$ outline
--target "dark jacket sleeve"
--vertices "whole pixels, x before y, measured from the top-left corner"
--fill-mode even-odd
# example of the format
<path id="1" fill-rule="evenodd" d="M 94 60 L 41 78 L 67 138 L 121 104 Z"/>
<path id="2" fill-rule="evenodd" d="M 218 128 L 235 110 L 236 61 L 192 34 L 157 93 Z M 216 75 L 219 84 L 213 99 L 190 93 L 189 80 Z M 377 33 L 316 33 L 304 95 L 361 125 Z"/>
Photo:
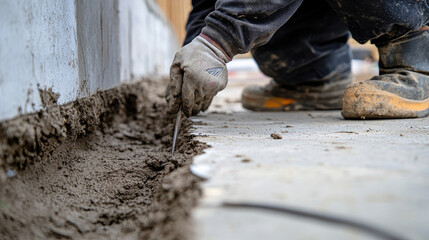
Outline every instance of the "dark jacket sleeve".
<path id="1" fill-rule="evenodd" d="M 288 21 L 302 3 L 302 0 L 216 0 L 215 10 L 208 15 L 205 20 L 205 26 L 202 30 L 202 34 L 206 35 L 220 45 L 230 57 L 240 53 L 245 53 L 249 51 L 253 48 L 264 44 L 269 41 L 275 32 Z"/>
<path id="2" fill-rule="evenodd" d="M 183 44 L 184 45 L 188 44 L 189 43 L 196 37 L 200 34 L 202 29 L 205 25 L 205 19 L 209 14 L 210 13 L 214 11 L 215 9 L 216 0 L 192 0 L 192 5 L 193 7 L 188 17 L 187 23 L 186 26 L 186 32 L 187 32 L 185 40 Z"/>

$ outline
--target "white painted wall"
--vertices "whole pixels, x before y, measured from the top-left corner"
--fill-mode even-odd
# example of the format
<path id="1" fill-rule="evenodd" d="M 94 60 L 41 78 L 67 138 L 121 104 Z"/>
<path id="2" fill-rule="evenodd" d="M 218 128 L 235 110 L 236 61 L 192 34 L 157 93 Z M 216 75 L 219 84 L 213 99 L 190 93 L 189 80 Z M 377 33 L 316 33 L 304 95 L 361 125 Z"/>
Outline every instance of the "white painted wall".
<path id="1" fill-rule="evenodd" d="M 59 104 L 63 104 L 94 93 L 98 90 L 110 88 L 118 85 L 122 82 L 130 82 L 143 76 L 167 75 L 174 53 L 178 47 L 174 34 L 158 7 L 152 0 L 24 0 L 0 0 L 0 121 L 12 118 L 20 114 L 30 113 L 42 109 L 38 89 L 51 88 L 60 95 Z"/>
<path id="2" fill-rule="evenodd" d="M 119 0 L 120 30 L 120 45 L 123 49 L 121 57 L 121 62 L 129 62 L 121 65 L 121 80 L 128 81 L 136 76 L 168 75 L 170 66 L 178 46 L 176 37 L 168 22 L 157 5 L 151 0 Z M 132 77 L 127 77 L 129 72 Z"/>
<path id="3" fill-rule="evenodd" d="M 78 75 L 75 9 L 74 0 L 55 1 L 51 0 L 0 0 L 0 120 L 16 116 L 20 109 L 23 114 L 41 109 L 41 105 L 37 87 L 53 87 L 54 91 L 61 93 L 60 102 L 70 101 L 76 96 L 79 82 Z"/>

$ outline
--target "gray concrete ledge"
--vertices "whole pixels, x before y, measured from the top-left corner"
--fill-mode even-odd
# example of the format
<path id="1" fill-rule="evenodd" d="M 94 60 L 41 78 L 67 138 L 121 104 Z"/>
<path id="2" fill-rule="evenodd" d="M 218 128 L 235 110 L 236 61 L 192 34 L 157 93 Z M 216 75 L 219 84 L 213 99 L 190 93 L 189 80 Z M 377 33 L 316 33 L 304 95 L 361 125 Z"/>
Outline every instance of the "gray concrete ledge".
<path id="1" fill-rule="evenodd" d="M 275 113 L 257 113 L 244 110 L 237 101 L 243 85 L 235 85 L 229 87 L 217 97 L 209 112 L 192 119 L 196 122 L 195 135 L 201 135 L 197 138 L 213 147 L 194 159 L 193 171 L 208 178 L 204 186 L 204 198 L 194 214 L 197 232 L 196 239 L 371 239 L 370 235 L 351 229 L 292 216 L 286 216 L 263 211 L 222 208 L 218 205 L 225 201 L 245 201 L 283 205 L 345 217 L 364 222 L 381 228 L 409 239 L 427 239 L 429 232 L 427 225 L 429 221 L 429 118 L 401 120 L 347 121 L 343 120 L 339 111 L 310 111 Z M 283 138 L 276 141 L 270 137 L 270 133 L 279 133 Z"/>

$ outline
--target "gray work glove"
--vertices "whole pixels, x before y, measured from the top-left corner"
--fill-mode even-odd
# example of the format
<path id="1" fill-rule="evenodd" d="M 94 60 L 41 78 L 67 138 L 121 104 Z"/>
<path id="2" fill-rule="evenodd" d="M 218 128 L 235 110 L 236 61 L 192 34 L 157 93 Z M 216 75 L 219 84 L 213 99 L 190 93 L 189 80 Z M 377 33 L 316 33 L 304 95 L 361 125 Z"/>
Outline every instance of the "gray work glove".
<path id="1" fill-rule="evenodd" d="M 174 60 L 170 69 L 170 82 L 167 91 L 166 98 L 170 112 L 174 113 L 178 112 L 180 104 L 182 105 L 182 110 L 187 117 L 197 114 L 198 112 L 207 110 L 214 96 L 226 87 L 228 74 L 226 64 L 230 60 L 225 52 L 207 37 L 198 36 L 190 43 L 185 46 L 176 53 Z"/>

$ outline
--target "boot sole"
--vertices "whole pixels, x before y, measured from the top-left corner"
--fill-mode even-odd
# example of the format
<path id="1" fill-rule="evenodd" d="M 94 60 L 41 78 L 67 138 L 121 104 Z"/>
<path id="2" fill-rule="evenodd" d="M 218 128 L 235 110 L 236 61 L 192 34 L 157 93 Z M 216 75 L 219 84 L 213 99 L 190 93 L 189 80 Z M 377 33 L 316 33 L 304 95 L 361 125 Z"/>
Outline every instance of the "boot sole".
<path id="1" fill-rule="evenodd" d="M 255 95 L 248 95 L 243 92 L 241 100 L 242 102 L 242 106 L 246 109 L 254 111 L 262 111 L 260 112 L 269 111 L 284 111 L 307 110 L 337 110 L 341 109 L 341 100 L 336 99 L 332 99 L 331 101 L 322 102 L 310 101 L 312 102 L 276 97 L 267 97 Z"/>
<path id="2" fill-rule="evenodd" d="M 366 90 L 361 87 L 357 90 L 352 88 L 345 91 L 342 108 L 342 114 L 345 119 L 383 119 L 414 118 L 424 117 L 429 115 L 429 99 L 427 99 L 420 101 L 406 99 L 389 92 L 371 89 Z"/>

